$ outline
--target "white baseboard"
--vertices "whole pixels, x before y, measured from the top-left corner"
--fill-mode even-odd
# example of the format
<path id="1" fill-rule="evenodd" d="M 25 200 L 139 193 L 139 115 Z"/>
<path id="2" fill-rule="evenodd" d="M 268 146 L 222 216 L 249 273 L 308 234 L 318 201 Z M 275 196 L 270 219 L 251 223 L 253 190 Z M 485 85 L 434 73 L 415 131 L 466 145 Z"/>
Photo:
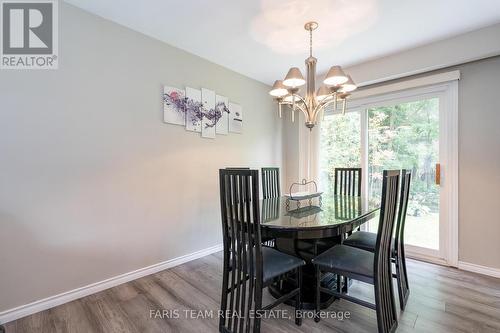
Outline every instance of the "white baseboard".
<path id="1" fill-rule="evenodd" d="M 41 311 L 81 298 L 104 290 L 133 280 L 162 271 L 193 260 L 218 252 L 222 250 L 222 245 L 220 244 L 199 251 L 166 261 L 126 273 L 98 282 L 43 299 L 24 305 L 15 308 L 0 312 L 0 324 L 12 321 Z"/>
<path id="2" fill-rule="evenodd" d="M 459 269 L 463 270 L 477 273 L 497 278 L 500 278 L 500 269 L 498 268 L 493 268 L 470 263 L 467 262 L 459 261 L 458 266 Z"/>
<path id="3" fill-rule="evenodd" d="M 496 278 L 500 278 L 500 268 L 493 268 L 470 263 L 461 261 L 458 261 L 458 265 L 456 268 L 462 270 L 476 273 Z M 437 258 L 432 256 L 428 256 L 420 254 L 410 253 L 409 255 L 407 252 L 406 257 L 412 259 L 440 265 L 445 266 L 456 267 L 448 264 L 444 259 Z"/>

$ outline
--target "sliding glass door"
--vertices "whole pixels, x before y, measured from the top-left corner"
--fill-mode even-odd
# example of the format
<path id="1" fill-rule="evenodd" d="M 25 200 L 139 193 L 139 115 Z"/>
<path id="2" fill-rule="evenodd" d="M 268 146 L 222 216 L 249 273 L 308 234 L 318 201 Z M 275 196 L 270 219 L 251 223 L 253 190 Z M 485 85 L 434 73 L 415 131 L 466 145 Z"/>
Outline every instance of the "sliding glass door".
<path id="1" fill-rule="evenodd" d="M 334 169 L 338 167 L 361 167 L 363 171 L 363 194 L 376 201 L 380 200 L 382 180 L 382 171 L 386 169 L 409 169 L 412 173 L 412 178 L 405 232 L 405 239 L 409 255 L 438 262 L 450 262 L 446 259 L 452 256 L 450 220 L 453 216 L 450 213 L 450 200 L 452 185 L 448 181 L 445 192 L 440 184 L 442 170 L 451 167 L 446 162 L 442 168 L 440 162 L 449 161 L 450 151 L 448 125 L 449 115 L 446 114 L 447 95 L 436 88 L 383 96 L 352 103 L 353 107 L 344 115 L 337 113 L 328 113 L 321 125 L 320 148 L 320 170 L 322 189 L 328 192 L 333 183 Z M 377 232 L 378 220 L 374 219 L 365 226 L 368 231 Z"/>
<path id="2" fill-rule="evenodd" d="M 383 169 L 406 169 L 412 171 L 412 180 L 408 206 L 405 238 L 406 244 L 414 246 L 414 250 L 436 255 L 440 248 L 439 212 L 440 190 L 436 182 L 436 170 L 439 160 L 439 98 L 435 97 L 427 99 L 419 99 L 414 101 L 376 107 L 367 109 L 368 119 L 368 191 L 369 198 L 380 199 L 382 181 L 381 177 Z M 376 223 L 369 223 L 369 231 L 376 231 Z"/>

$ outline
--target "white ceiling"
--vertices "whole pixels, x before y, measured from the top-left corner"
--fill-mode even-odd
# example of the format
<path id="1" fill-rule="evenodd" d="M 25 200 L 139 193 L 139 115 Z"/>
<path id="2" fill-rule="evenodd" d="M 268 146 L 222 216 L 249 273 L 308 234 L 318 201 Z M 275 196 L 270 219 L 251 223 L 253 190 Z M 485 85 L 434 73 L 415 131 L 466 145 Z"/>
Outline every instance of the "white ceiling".
<path id="1" fill-rule="evenodd" d="M 331 65 L 338 64 L 343 66 L 350 65 L 463 33 L 500 22 L 500 0 L 293 0 L 119 0 L 65 0 L 67 2 L 108 19 L 192 53 L 240 73 L 268 84 L 283 77 L 291 66 L 304 67 L 304 60 L 308 54 L 308 36 L 302 25 L 307 21 L 314 20 L 320 23 L 314 35 L 314 54 L 318 59 L 318 72 L 325 72 Z"/>

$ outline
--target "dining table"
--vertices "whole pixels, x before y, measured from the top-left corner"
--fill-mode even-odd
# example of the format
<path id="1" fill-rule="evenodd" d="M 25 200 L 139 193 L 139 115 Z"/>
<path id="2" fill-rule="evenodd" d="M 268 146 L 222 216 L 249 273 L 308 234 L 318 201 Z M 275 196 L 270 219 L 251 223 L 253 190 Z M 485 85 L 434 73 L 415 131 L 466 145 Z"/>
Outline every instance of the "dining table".
<path id="1" fill-rule="evenodd" d="M 284 196 L 260 200 L 261 222 L 261 234 L 264 239 L 272 239 L 274 247 L 280 251 L 303 259 L 307 263 L 303 268 L 303 274 L 301 290 L 302 309 L 315 309 L 315 270 L 311 260 L 321 253 L 338 244 L 342 243 L 346 236 L 377 215 L 380 208 L 380 201 L 370 200 L 363 196 L 334 195 L 324 194 L 320 197 L 297 201 Z M 285 279 L 279 279 L 268 288 L 273 297 L 278 298 L 287 293 L 295 285 Z M 326 288 L 337 288 L 337 276 L 330 274 L 326 274 L 321 281 L 322 286 Z M 327 308 L 336 298 L 325 293 L 321 293 L 321 308 Z M 294 301 L 290 299 L 289 304 L 293 305 Z M 343 289 L 348 286 L 338 285 Z"/>

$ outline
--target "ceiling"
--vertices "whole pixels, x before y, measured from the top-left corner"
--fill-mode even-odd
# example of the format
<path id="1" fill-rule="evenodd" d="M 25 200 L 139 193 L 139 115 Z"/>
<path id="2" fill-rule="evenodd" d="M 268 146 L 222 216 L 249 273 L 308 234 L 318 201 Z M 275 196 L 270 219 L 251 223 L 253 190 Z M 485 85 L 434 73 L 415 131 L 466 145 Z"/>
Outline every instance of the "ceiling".
<path id="1" fill-rule="evenodd" d="M 319 22 L 319 27 L 314 33 L 314 55 L 318 60 L 318 72 L 325 72 L 331 65 L 338 64 L 344 66 L 351 65 L 494 24 L 500 22 L 500 1 L 496 0 L 292 0 L 183 0 L 179 1 L 163 0 L 64 0 L 69 3 L 223 66 L 267 84 L 283 77 L 291 66 L 304 67 L 304 60 L 308 54 L 309 37 L 303 26 L 306 21 L 313 20 Z"/>

